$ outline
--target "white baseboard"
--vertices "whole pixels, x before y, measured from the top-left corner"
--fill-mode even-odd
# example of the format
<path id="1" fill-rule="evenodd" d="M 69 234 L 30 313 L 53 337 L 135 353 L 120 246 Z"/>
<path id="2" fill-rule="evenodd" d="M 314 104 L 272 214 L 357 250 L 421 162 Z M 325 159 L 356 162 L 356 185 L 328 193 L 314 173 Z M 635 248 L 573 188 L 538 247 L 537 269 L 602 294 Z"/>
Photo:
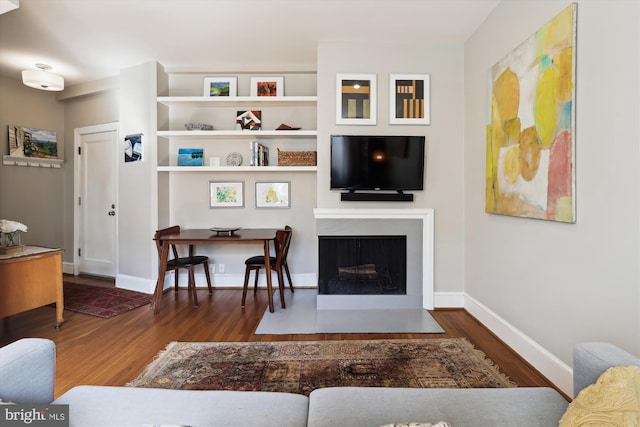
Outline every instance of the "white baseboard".
<path id="1" fill-rule="evenodd" d="M 434 308 L 464 308 L 465 296 L 464 292 L 434 292 Z"/>
<path id="2" fill-rule="evenodd" d="M 573 369 L 559 359 L 532 339 L 471 296 L 465 293 L 465 309 L 535 368 L 560 389 L 569 396 L 573 396 Z"/>
<path id="3" fill-rule="evenodd" d="M 74 263 L 64 262 L 63 261 L 62 268 L 63 274 L 68 274 L 73 275 L 75 274 L 75 270 Z"/>
<path id="4" fill-rule="evenodd" d="M 119 274 L 116 278 L 116 287 L 123 289 L 150 294 L 154 294 L 156 281 L 152 279 L 147 279 L 134 276 L 124 275 Z M 169 281 L 165 280 L 165 284 Z"/>
<path id="5" fill-rule="evenodd" d="M 212 287 L 229 288 L 235 288 L 242 289 L 244 281 L 244 274 L 211 274 Z M 292 279 L 293 283 L 296 288 L 317 288 L 317 277 L 315 273 L 307 273 L 305 274 L 292 274 Z M 206 278 L 204 273 L 195 273 L 196 288 L 206 288 Z M 183 272 L 179 274 L 178 286 L 186 288 L 188 283 L 188 278 L 187 273 Z M 169 275 L 174 273 L 169 271 L 165 279 L 165 289 L 173 285 L 173 277 Z M 262 272 L 259 277 L 258 286 L 261 288 L 266 288 L 266 275 Z M 275 273 L 272 276 L 272 285 L 277 288 L 277 277 Z M 253 286 L 254 277 L 252 272 L 249 285 Z M 286 277 L 285 278 L 285 283 L 288 284 Z"/>

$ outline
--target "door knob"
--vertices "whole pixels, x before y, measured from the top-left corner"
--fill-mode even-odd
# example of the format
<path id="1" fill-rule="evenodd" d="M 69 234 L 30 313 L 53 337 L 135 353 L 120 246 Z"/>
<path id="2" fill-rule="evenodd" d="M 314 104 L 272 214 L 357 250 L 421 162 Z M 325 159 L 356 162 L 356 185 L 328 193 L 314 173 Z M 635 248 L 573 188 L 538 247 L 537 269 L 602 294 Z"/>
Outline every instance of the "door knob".
<path id="1" fill-rule="evenodd" d="M 111 216 L 115 216 L 115 212 L 116 214 L 115 210 L 112 210 L 108 212 L 108 215 Z"/>

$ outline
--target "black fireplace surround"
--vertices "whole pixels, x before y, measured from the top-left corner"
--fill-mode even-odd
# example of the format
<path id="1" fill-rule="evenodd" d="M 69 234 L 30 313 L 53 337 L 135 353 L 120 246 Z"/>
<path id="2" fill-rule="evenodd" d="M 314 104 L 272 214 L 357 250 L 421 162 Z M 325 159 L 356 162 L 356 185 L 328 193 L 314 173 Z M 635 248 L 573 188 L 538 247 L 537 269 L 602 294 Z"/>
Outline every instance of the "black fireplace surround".
<path id="1" fill-rule="evenodd" d="M 362 294 L 373 295 L 406 295 L 406 236 L 385 235 L 377 236 L 359 236 L 319 236 L 319 277 L 318 290 L 319 294 L 328 295 Z"/>

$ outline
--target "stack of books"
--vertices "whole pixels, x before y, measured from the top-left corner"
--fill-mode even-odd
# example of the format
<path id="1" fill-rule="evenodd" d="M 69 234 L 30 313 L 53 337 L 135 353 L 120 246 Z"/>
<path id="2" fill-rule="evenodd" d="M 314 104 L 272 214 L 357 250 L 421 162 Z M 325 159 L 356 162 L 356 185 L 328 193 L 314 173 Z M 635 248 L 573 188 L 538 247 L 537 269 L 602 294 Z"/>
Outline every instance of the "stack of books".
<path id="1" fill-rule="evenodd" d="M 261 144 L 256 141 L 250 141 L 250 166 L 269 166 L 269 148 Z"/>

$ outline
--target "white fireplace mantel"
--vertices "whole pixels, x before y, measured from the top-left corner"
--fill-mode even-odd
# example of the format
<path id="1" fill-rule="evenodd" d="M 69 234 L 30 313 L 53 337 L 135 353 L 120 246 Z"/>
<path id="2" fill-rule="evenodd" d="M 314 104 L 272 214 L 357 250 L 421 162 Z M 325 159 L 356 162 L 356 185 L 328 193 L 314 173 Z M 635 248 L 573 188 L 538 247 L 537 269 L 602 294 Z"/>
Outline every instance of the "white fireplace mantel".
<path id="1" fill-rule="evenodd" d="M 317 208 L 313 210 L 315 220 L 322 219 L 412 219 L 421 220 L 423 233 L 422 238 L 423 263 L 422 274 L 422 305 L 424 309 L 431 310 L 434 308 L 434 209 L 428 209 L 331 209 Z"/>

